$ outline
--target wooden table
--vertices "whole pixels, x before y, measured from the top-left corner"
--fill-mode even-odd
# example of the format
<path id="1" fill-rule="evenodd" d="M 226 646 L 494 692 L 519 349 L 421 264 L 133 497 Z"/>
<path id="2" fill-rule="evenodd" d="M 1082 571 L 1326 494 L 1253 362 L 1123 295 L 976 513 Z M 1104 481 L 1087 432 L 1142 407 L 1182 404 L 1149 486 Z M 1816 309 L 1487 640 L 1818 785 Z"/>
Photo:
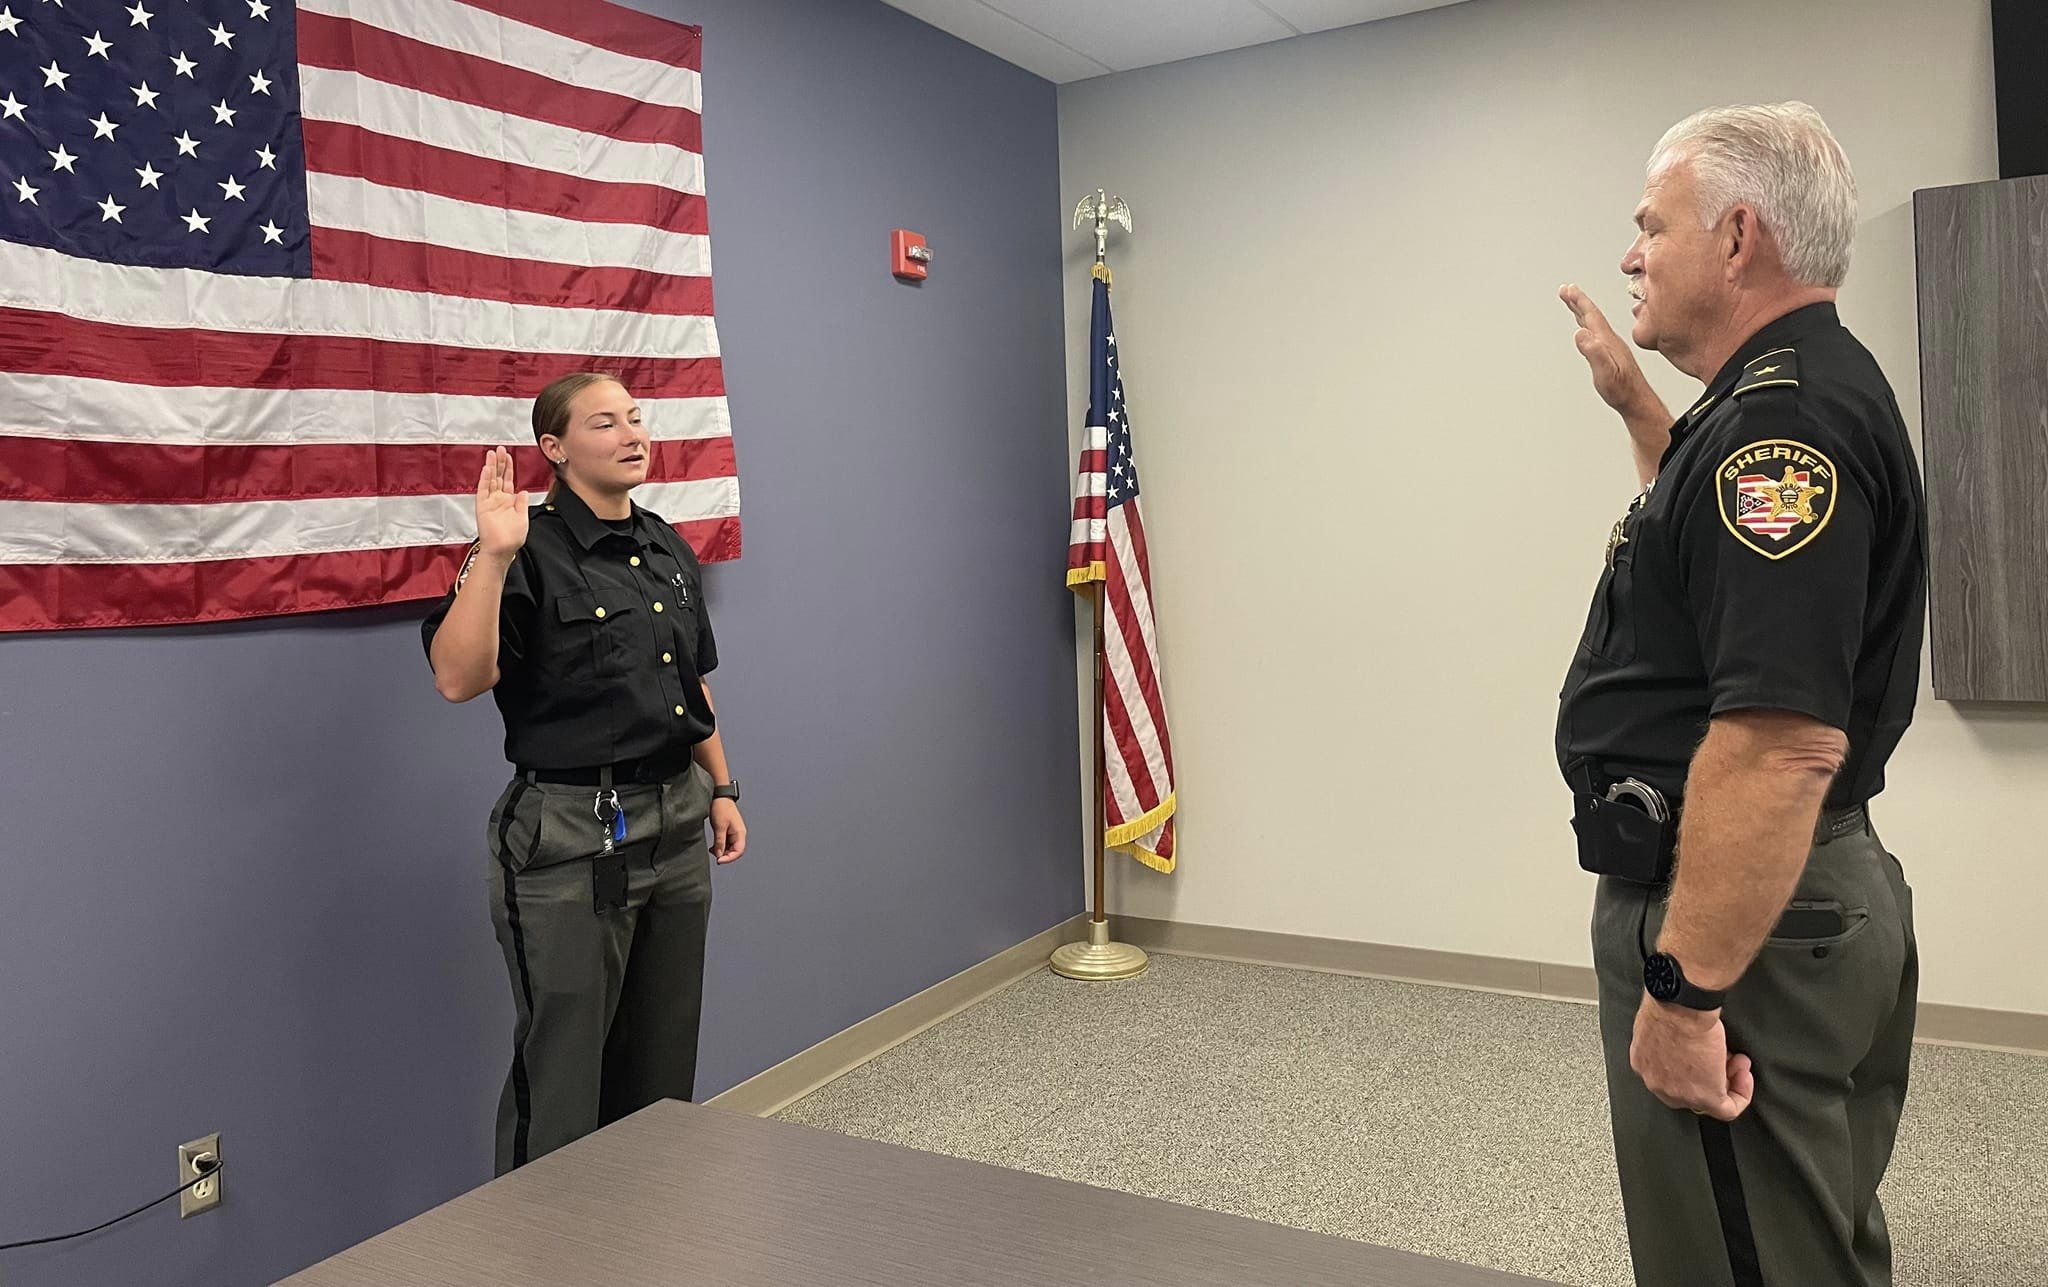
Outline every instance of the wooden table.
<path id="1" fill-rule="evenodd" d="M 660 1103 L 286 1280 L 293 1287 L 643 1287 L 700 1284 L 740 1287 L 1039 1287 L 1048 1284 L 1133 1287 L 1337 1287 L 1504 1287 L 1532 1280 L 1032 1174 L 672 1101 Z"/>

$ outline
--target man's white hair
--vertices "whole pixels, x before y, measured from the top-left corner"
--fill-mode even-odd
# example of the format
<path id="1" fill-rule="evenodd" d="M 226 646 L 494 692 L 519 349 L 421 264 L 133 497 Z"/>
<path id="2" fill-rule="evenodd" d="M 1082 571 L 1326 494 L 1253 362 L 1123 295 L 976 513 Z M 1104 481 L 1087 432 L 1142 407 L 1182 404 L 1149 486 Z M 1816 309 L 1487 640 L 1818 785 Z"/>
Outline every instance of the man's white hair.
<path id="1" fill-rule="evenodd" d="M 1723 107 L 1702 111 L 1673 127 L 1659 143 L 1647 166 L 1650 174 L 1677 163 L 1689 162 L 1697 190 L 1701 227 L 1710 228 L 1738 203 L 1752 205 L 1777 242 L 1787 272 L 1801 284 L 1838 288 L 1847 275 L 1857 214 L 1857 187 L 1845 154 L 1816 109 L 1800 101 L 1767 105 Z"/>

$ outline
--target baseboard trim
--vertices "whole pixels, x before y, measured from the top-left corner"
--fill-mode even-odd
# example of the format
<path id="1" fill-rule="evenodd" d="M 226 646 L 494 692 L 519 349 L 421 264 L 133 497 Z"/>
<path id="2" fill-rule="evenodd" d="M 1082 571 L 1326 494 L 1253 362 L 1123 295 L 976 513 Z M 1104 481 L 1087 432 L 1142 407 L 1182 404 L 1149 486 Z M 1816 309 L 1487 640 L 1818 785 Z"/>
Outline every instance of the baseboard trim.
<path id="1" fill-rule="evenodd" d="M 1135 917 L 1112 916 L 1115 937 L 1152 952 L 1590 1004 L 1598 997 L 1594 972 L 1590 967 Z M 768 1117 L 832 1081 L 1044 967 L 1053 949 L 1078 937 L 1087 918 L 1081 913 L 842 1031 L 708 1100 L 711 1106 Z M 2048 1014 L 1922 1002 L 1918 1012 L 1916 1039 L 1925 1043 L 2048 1057 Z"/>
<path id="2" fill-rule="evenodd" d="M 1152 952 L 1502 993 L 1590 1004 L 1598 998 L 1595 974 L 1589 967 L 1134 917 L 1112 917 L 1116 937 Z M 2048 1056 L 2048 1014 L 1922 1002 L 1918 1009 L 1915 1038 L 1924 1043 Z"/>
<path id="3" fill-rule="evenodd" d="M 2048 1057 L 2048 1015 L 2029 1012 L 1997 1010 L 1940 1003 L 1921 1003 L 1916 1016 L 1916 1040 L 1929 1044 L 1993 1050 Z"/>
<path id="4" fill-rule="evenodd" d="M 1596 1000 L 1595 977 L 1591 968 L 1419 948 L 1133 917 L 1112 917 L 1117 937 L 1149 951 L 1313 971 L 1585 1003 Z"/>
<path id="5" fill-rule="evenodd" d="M 1055 948 L 1079 936 L 1086 913 L 1068 919 L 844 1030 L 707 1100 L 708 1105 L 766 1118 L 923 1031 L 968 1008 L 1042 968 Z"/>

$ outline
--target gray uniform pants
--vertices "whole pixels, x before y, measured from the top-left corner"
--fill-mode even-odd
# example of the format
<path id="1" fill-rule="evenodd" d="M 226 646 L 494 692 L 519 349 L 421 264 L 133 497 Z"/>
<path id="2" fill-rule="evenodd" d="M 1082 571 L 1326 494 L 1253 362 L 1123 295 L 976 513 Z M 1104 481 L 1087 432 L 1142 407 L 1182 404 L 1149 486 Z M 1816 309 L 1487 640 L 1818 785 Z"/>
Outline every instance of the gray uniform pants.
<path id="1" fill-rule="evenodd" d="M 595 788 L 512 781 L 492 811 L 489 830 L 491 908 L 510 975 L 515 1007 L 514 1056 L 497 1115 L 496 1172 L 504 1173 L 661 1099 L 693 1096 L 711 879 L 705 825 L 710 803 L 709 779 L 693 769 L 667 783 L 616 787 L 626 826 L 627 863 L 624 908 L 600 912 L 594 906 L 595 867 L 603 861 L 603 827 L 594 811 Z"/>
<path id="2" fill-rule="evenodd" d="M 1791 905 L 1841 909 L 1843 932 L 1820 938 L 1772 937 L 1729 996 L 1723 1013 L 1731 1051 L 1753 1058 L 1756 1100 L 1730 1125 L 1660 1105 L 1628 1065 L 1633 1025 L 1641 1003 L 1644 948 L 1653 950 L 1663 921 L 1663 890 L 1603 877 L 1596 897 L 1593 934 L 1614 1141 L 1636 1279 L 1640 1287 L 1884 1287 L 1892 1283 L 1890 1242 L 1877 1190 L 1893 1148 L 1908 1081 L 1918 971 L 1909 886 L 1867 823 L 1814 847 Z"/>

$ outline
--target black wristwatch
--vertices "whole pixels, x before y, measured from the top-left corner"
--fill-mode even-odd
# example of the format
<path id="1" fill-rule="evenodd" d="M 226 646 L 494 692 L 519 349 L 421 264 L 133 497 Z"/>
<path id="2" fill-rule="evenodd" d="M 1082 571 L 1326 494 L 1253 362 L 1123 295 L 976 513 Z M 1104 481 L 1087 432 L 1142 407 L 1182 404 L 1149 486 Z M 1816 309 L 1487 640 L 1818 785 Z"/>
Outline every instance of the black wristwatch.
<path id="1" fill-rule="evenodd" d="M 1657 952 L 1645 958 L 1643 973 L 1645 990 L 1653 999 L 1701 1011 L 1712 1011 L 1722 1007 L 1727 992 L 1701 988 L 1688 981 L 1677 959 L 1667 953 Z"/>
<path id="2" fill-rule="evenodd" d="M 741 798 L 737 778 L 723 785 L 714 785 L 712 795 L 713 800 L 722 799 L 729 800 L 737 804 Z"/>

